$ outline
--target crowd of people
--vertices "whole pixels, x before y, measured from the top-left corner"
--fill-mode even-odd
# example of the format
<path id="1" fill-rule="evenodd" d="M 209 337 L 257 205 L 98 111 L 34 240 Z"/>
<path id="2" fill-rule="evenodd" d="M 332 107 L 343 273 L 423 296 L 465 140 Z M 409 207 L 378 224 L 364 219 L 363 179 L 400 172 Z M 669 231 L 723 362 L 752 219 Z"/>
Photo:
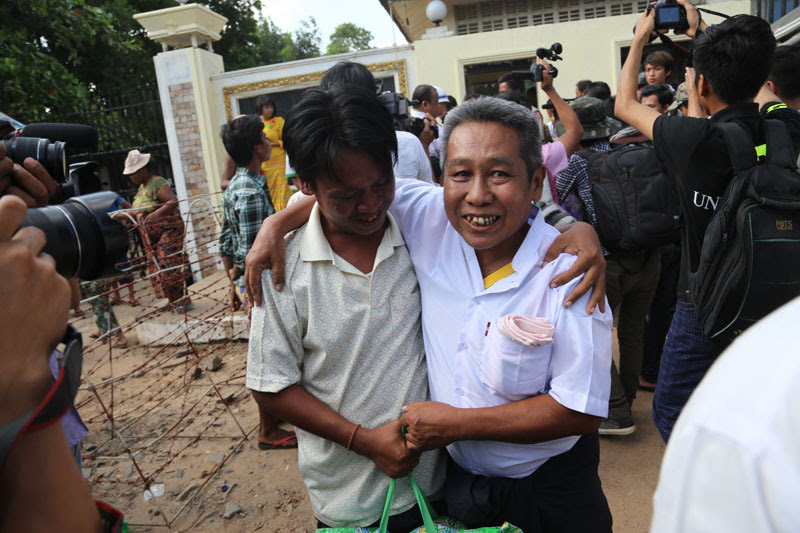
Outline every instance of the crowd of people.
<path id="1" fill-rule="evenodd" d="M 795 172 L 800 153 L 800 46 L 778 46 L 767 22 L 744 14 L 709 27 L 688 0 L 677 0 L 687 12 L 693 59 L 675 88 L 674 55 L 661 49 L 642 57 L 655 32 L 652 9 L 641 14 L 614 96 L 605 81 L 579 80 L 572 100 L 560 96 L 546 60 L 540 85 L 549 101 L 537 110 L 523 80 L 511 72 L 499 78 L 497 96 L 466 97 L 460 104 L 441 87 L 422 83 L 413 92 L 408 120 L 402 128 L 379 99 L 373 74 L 360 63 L 339 62 L 282 117 L 268 96 L 257 99 L 258 115 L 240 115 L 222 127 L 221 140 L 228 154 L 223 173 L 221 260 L 230 282 L 230 308 L 247 310 L 251 323 L 246 382 L 260 413 L 259 448 L 297 448 L 299 466 L 319 528 L 374 527 L 388 520 L 388 531 L 412 531 L 430 511 L 467 528 L 512 524 L 526 532 L 611 532 L 613 520 L 598 473 L 601 436 L 621 439 L 637 430 L 630 410 L 639 390 L 654 391 L 653 420 L 667 447 L 654 506 L 652 531 L 791 531 L 800 526 L 798 458 L 792 437 L 797 434 L 800 399 L 793 384 L 800 371 L 787 330 L 798 305 L 795 301 L 744 332 L 739 340 L 709 338 L 696 305 L 693 276 L 708 245 L 703 237 L 732 180 L 744 170 L 743 161 L 791 160 Z M 0 198 L 0 260 L 7 297 L 24 298 L 5 285 L 40 276 L 62 299 L 38 344 L 20 344 L 36 364 L 22 373 L 18 358 L 2 358 L 11 375 L 24 375 L 32 393 L 12 398 L 4 424 L 38 405 L 59 368 L 43 366 L 62 335 L 70 300 L 32 228 L 13 234 L 25 207 L 13 198 Z M 138 208 L 154 278 L 172 308 L 184 313 L 191 304 L 182 285 L 162 271 L 180 256 L 175 196 L 165 179 L 150 174 L 148 154 L 130 153 L 125 171 L 140 188 L 131 208 Z M 0 484 L 18 483 L 48 442 L 48 461 L 70 453 L 61 433 L 26 430 L 15 436 Z M 39 163 L 9 164 L 0 143 L 0 192 L 11 197 L 20 184 L 33 183 L 23 199 L 33 208 L 51 185 Z M 84 487 L 71 494 L 75 524 L 101 525 Z M 4 504 L 1 524 L 19 524 L 25 490 Z M 0 343 L 19 338 L 30 317 L 7 316 Z M 745 156 L 729 151 L 732 123 L 755 149 Z M 48 482 L 81 485 L 79 472 L 65 466 L 47 475 Z M 99 507 L 107 528 L 120 521 L 112 508 Z M 619 345 L 619 365 L 611 359 L 614 324 Z M 32 266 L 26 270 L 9 263 L 10 254 Z M 417 485 L 429 504 L 414 495 Z"/>

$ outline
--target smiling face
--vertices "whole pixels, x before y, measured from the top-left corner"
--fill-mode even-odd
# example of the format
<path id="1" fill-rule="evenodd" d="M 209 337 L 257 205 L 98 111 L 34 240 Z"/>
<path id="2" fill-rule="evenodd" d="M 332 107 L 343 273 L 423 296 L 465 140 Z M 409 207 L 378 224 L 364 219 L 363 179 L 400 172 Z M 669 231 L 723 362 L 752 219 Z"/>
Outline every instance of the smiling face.
<path id="1" fill-rule="evenodd" d="M 382 169 L 372 156 L 361 150 L 345 149 L 335 158 L 334 169 L 341 182 L 330 176 L 323 170 L 318 174 L 313 190 L 308 182 L 301 182 L 301 189 L 306 195 L 315 194 L 323 219 L 323 227 L 328 231 L 343 234 L 353 234 L 361 236 L 372 235 L 385 227 L 388 209 L 394 197 L 394 176 L 390 169 Z"/>
<path id="2" fill-rule="evenodd" d="M 481 255 L 511 260 L 527 234 L 527 222 L 531 209 L 531 202 L 539 199 L 542 191 L 543 167 L 537 168 L 532 179 L 529 178 L 525 162 L 520 154 L 520 146 L 518 134 L 513 128 L 497 123 L 466 122 L 454 128 L 449 138 L 445 174 L 444 194 L 445 208 L 449 221 L 470 246 L 476 249 L 481 262 Z"/>

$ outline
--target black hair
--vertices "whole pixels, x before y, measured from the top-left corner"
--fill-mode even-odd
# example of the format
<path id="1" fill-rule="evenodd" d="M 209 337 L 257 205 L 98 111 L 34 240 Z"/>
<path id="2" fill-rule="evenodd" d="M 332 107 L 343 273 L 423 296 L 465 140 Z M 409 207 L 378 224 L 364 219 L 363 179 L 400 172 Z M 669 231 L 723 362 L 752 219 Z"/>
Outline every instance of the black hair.
<path id="1" fill-rule="evenodd" d="M 315 190 L 317 177 L 323 172 L 333 179 L 341 182 L 334 169 L 335 160 L 343 150 L 350 149 L 360 150 L 370 155 L 387 174 L 392 174 L 392 166 L 397 157 L 397 139 L 391 114 L 368 89 L 351 85 L 339 85 L 328 91 L 313 89 L 307 90 L 288 114 L 283 131 L 283 142 L 291 165 L 301 180 Z"/>
<path id="2" fill-rule="evenodd" d="M 320 90 L 330 90 L 339 85 L 358 85 L 375 94 L 377 91 L 376 81 L 373 75 L 363 64 L 347 61 L 340 61 L 327 70 L 320 83 Z"/>
<path id="3" fill-rule="evenodd" d="M 785 99 L 795 99 L 800 97 L 800 44 L 786 45 L 777 47 L 775 51 L 773 65 L 769 78 L 775 85 L 781 96 Z"/>
<path id="4" fill-rule="evenodd" d="M 585 80 L 581 80 L 576 83 L 576 87 L 581 93 L 585 93 L 589 87 L 592 83 L 592 81 L 588 79 L 583 79 Z"/>
<path id="5" fill-rule="evenodd" d="M 520 93 L 511 91 L 507 91 L 497 95 L 498 98 L 516 103 L 526 108 L 527 109 L 531 110 L 531 105 L 529 101 L 526 96 Z"/>
<path id="6" fill-rule="evenodd" d="M 597 98 L 601 100 L 608 100 L 611 96 L 610 86 L 606 83 L 601 81 L 597 81 L 590 83 L 586 90 L 586 96 Z"/>
<path id="7" fill-rule="evenodd" d="M 674 67 L 674 58 L 670 53 L 662 50 L 658 50 L 649 54 L 645 60 L 644 65 L 650 64 L 650 65 L 663 67 L 667 71 L 671 72 Z"/>
<path id="8" fill-rule="evenodd" d="M 523 89 L 523 84 L 519 77 L 512 73 L 506 73 L 501 76 L 498 80 L 498 85 L 502 83 L 506 83 L 511 91 L 519 92 Z"/>
<path id="9" fill-rule="evenodd" d="M 450 95 L 447 96 L 447 97 L 450 108 L 448 109 L 452 109 L 452 108 L 457 106 L 458 105 L 457 101 L 454 96 Z"/>
<path id="10" fill-rule="evenodd" d="M 223 125 L 221 129 L 221 136 L 224 147 L 237 166 L 242 167 L 247 166 L 252 161 L 254 148 L 262 143 L 262 136 L 264 125 L 259 115 L 253 114 L 236 118 Z"/>
<path id="11" fill-rule="evenodd" d="M 776 41 L 768 22 L 760 18 L 749 15 L 736 15 L 706 29 L 695 41 L 693 56 L 693 65 L 698 75 L 704 75 L 721 101 L 729 105 L 752 101 L 769 76 L 776 45 Z"/>
<path id="12" fill-rule="evenodd" d="M 430 85 L 423 84 L 416 87 L 413 92 L 412 99 L 416 103 L 416 107 L 420 107 L 423 102 L 430 102 L 433 98 L 433 93 L 436 89 Z"/>
<path id="13" fill-rule="evenodd" d="M 263 94 L 258 96 L 256 100 L 256 107 L 259 115 L 261 114 L 263 107 L 271 105 L 273 108 L 273 117 L 278 116 L 278 109 L 271 97 L 267 95 Z"/>
<path id="14" fill-rule="evenodd" d="M 648 96 L 656 95 L 659 103 L 663 107 L 668 107 L 674 101 L 674 95 L 668 86 L 664 84 L 649 84 L 642 89 L 641 96 L 642 99 Z"/>

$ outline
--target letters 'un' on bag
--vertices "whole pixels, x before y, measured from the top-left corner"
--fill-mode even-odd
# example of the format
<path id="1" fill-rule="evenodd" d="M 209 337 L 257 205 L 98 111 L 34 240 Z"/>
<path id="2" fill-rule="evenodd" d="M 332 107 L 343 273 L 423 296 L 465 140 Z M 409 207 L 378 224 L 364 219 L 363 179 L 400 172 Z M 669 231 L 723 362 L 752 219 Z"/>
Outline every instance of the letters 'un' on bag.
<path id="1" fill-rule="evenodd" d="M 417 501 L 423 520 L 424 525 L 412 531 L 412 533 L 522 533 L 521 529 L 507 523 L 496 527 L 484 527 L 476 529 L 465 529 L 462 524 L 448 517 L 437 517 L 434 509 L 424 495 L 413 477 L 409 473 L 408 478 Z M 392 501 L 397 480 L 392 479 L 388 490 L 380 524 L 378 528 L 332 528 L 318 529 L 316 533 L 387 533 L 387 527 L 390 515 Z M 406 533 L 404 532 L 390 532 L 394 533 Z"/>
<path id="2" fill-rule="evenodd" d="M 735 123 L 718 123 L 714 125 L 723 132 L 734 169 L 734 174 L 705 232 L 697 271 L 689 274 L 689 285 L 698 318 L 707 337 L 713 341 L 730 341 L 755 322 L 800 294 L 800 176 L 796 172 L 791 139 L 785 125 L 781 121 L 765 120 L 763 124 L 766 140 L 766 154 L 763 146 L 755 149 L 750 136 L 743 127 Z"/>

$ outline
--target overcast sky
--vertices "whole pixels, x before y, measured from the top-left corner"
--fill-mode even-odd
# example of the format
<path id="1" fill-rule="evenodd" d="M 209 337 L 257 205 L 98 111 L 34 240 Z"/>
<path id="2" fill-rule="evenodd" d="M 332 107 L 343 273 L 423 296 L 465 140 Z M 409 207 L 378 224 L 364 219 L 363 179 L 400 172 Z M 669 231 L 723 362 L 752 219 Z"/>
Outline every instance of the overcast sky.
<path id="1" fill-rule="evenodd" d="M 329 36 L 340 23 L 351 22 L 371 31 L 373 37 L 372 45 L 376 47 L 390 46 L 396 42 L 399 46 L 407 43 L 401 32 L 394 26 L 388 14 L 378 0 L 352 0 L 335 2 L 330 0 L 262 0 L 262 15 L 270 18 L 281 30 L 292 32 L 299 27 L 301 20 L 311 16 L 316 19 L 322 38 L 322 52 L 327 46 Z"/>

